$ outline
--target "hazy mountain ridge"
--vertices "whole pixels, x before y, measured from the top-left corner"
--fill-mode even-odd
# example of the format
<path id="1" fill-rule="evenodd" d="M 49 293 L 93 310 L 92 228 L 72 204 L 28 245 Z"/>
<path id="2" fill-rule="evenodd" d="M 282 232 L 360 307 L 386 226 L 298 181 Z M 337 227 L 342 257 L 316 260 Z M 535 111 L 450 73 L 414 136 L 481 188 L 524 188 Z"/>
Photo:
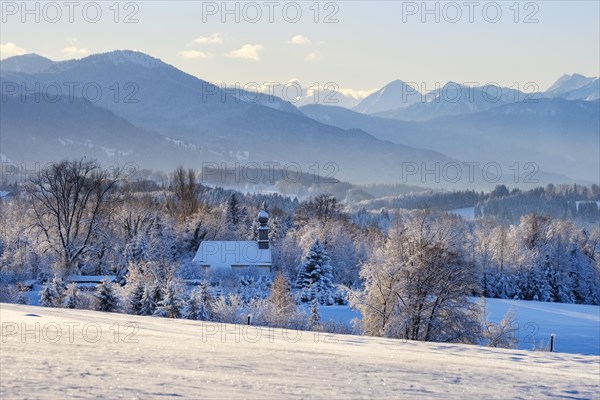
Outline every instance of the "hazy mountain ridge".
<path id="1" fill-rule="evenodd" d="M 0 60 L 0 71 L 6 71 L 26 73 L 39 73 L 48 70 L 55 62 L 47 58 L 31 53 L 33 54 L 27 54 L 20 56 L 5 58 L 7 59 Z"/>
<path id="2" fill-rule="evenodd" d="M 33 100 L 33 95 L 29 95 L 23 102 L 20 96 L 7 96 L 3 101 L 0 114 L 2 134 L 2 151 L 10 155 L 14 162 L 37 163 L 43 164 L 56 161 L 63 158 L 86 157 L 99 160 L 104 165 L 122 164 L 133 162 L 142 165 L 150 159 L 156 168 L 170 168 L 173 159 L 190 162 L 195 158 L 196 154 L 186 151 L 157 134 L 139 129 L 124 119 L 117 116 L 109 110 L 96 106 L 82 98 L 74 98 L 72 102 L 64 98 L 54 103 Z"/>
<path id="3" fill-rule="evenodd" d="M 173 150 L 172 167 L 181 164 L 197 167 L 203 162 L 263 162 L 296 163 L 305 173 L 315 164 L 322 168 L 333 163 L 337 170 L 319 171 L 323 176 L 333 172 L 334 177 L 356 183 L 400 183 L 402 178 L 402 167 L 405 162 L 435 162 L 446 163 L 453 160 L 440 153 L 382 141 L 360 130 L 345 130 L 317 122 L 299 113 L 279 111 L 260 104 L 242 101 L 214 85 L 183 72 L 152 57 L 129 51 L 117 51 L 54 64 L 46 72 L 31 74 L 3 70 L 0 79 L 3 84 L 11 82 L 33 88 L 37 82 L 43 86 L 50 82 L 65 87 L 70 82 L 77 82 L 82 86 L 90 82 L 103 89 L 103 95 L 89 108 L 81 112 L 96 113 L 95 108 L 105 108 L 113 114 L 130 122 L 139 130 L 157 132 L 159 139 L 169 138 L 168 148 Z M 17 161 L 37 153 L 17 146 L 23 133 L 44 129 L 47 140 L 56 141 L 67 128 L 61 119 L 64 112 L 60 109 L 71 105 L 68 99 L 41 111 L 45 106 L 35 102 L 11 101 L 11 107 L 26 109 L 28 114 L 16 112 L 14 117 L 2 121 L 3 139 L 14 152 L 2 151 L 8 157 Z M 55 158 L 65 154 L 54 146 L 48 147 L 40 141 L 29 141 L 27 146 L 39 146 L 37 154 Z M 72 115 L 74 127 L 69 129 L 91 130 L 97 122 L 83 114 Z M 124 135 L 114 137 L 98 130 L 97 135 L 111 137 L 109 149 L 120 149 Z M 152 168 L 160 164 L 151 157 L 145 157 L 141 165 Z M 35 123 L 27 115 L 44 115 L 45 126 L 39 122 Z M 420 184 L 420 178 L 416 175 L 409 183 Z M 120 91 L 115 102 L 115 83 Z M 130 96 L 130 102 L 125 101 L 123 91 Z"/>
<path id="4" fill-rule="evenodd" d="M 530 95 L 517 90 L 491 85 L 486 85 L 479 87 L 469 87 L 452 81 L 442 87 L 428 93 L 420 101 L 408 106 L 401 106 L 384 112 L 372 113 L 372 115 L 408 121 L 424 121 L 446 116 L 468 114 L 483 111 L 507 104 L 529 100 L 540 96 Z"/>
<path id="5" fill-rule="evenodd" d="M 449 116 L 422 122 L 403 121 L 362 114 L 338 107 L 306 106 L 300 109 L 307 115 L 317 120 L 346 129 L 360 128 L 381 139 L 420 147 L 426 146 L 464 161 L 485 162 L 498 162 L 508 166 L 516 163 L 536 162 L 542 170 L 551 171 L 580 179 L 597 180 L 599 139 L 599 102 L 569 101 L 562 99 L 540 99 L 535 103 L 521 103 L 508 104 L 482 112 L 463 115 Z M 553 179 L 561 179 L 555 175 Z"/>

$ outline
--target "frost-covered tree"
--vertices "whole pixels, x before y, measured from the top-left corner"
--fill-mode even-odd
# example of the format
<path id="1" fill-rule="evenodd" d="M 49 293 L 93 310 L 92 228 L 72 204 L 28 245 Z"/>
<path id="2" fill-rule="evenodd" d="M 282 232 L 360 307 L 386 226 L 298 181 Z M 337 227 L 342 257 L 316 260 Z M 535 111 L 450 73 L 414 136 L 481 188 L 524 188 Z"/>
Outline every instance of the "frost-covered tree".
<path id="1" fill-rule="evenodd" d="M 310 324 L 313 330 L 317 330 L 320 328 L 321 324 L 321 318 L 318 309 L 318 303 L 315 298 L 311 306 L 310 323 Z"/>
<path id="2" fill-rule="evenodd" d="M 129 292 L 127 298 L 127 313 L 135 315 L 142 315 L 141 312 L 143 307 L 143 303 L 145 290 L 145 285 L 141 280 L 130 284 L 134 287 Z"/>
<path id="3" fill-rule="evenodd" d="M 197 288 L 192 291 L 185 304 L 182 313 L 184 318 L 188 319 L 210 321 L 213 317 L 213 306 L 212 304 L 214 300 L 210 290 L 208 282 L 202 282 Z"/>
<path id="4" fill-rule="evenodd" d="M 316 299 L 320 304 L 331 305 L 334 303 L 335 293 L 335 289 L 332 283 L 332 267 L 330 262 L 330 258 L 324 246 L 320 242 L 317 238 L 310 248 L 304 263 L 299 270 L 296 286 L 301 289 L 300 298 L 302 302 L 311 302 Z"/>
<path id="5" fill-rule="evenodd" d="M 41 170 L 29 183 L 28 190 L 31 196 L 36 223 L 39 233 L 45 240 L 50 248 L 59 258 L 63 267 L 67 272 L 71 272 L 78 268 L 78 263 L 91 249 L 94 238 L 102 228 L 108 208 L 107 200 L 111 191 L 117 182 L 115 177 L 102 170 L 96 162 L 83 159 L 78 161 L 71 161 L 67 160 L 52 164 Z"/>
<path id="6" fill-rule="evenodd" d="M 65 289 L 63 281 L 58 277 L 54 277 L 52 281 L 48 281 L 44 286 L 41 292 L 40 297 L 40 305 L 48 307 L 58 307 L 62 306 L 64 295 L 64 291 Z"/>
<path id="7" fill-rule="evenodd" d="M 515 348 L 518 344 L 518 323 L 516 315 L 513 310 L 509 310 L 499 323 L 485 322 L 484 337 L 487 342 L 487 346 L 503 348 Z"/>
<path id="8" fill-rule="evenodd" d="M 212 304 L 214 319 L 219 322 L 228 323 L 244 323 L 247 317 L 246 305 L 239 295 L 235 294 L 231 294 L 218 296 Z"/>
<path id="9" fill-rule="evenodd" d="M 148 316 L 149 315 L 153 315 L 156 310 L 157 304 L 155 300 L 156 296 L 157 288 L 147 284 L 144 288 L 143 296 L 142 297 L 141 302 L 140 315 Z"/>
<path id="10" fill-rule="evenodd" d="M 155 316 L 170 318 L 181 318 L 181 311 L 183 304 L 181 297 L 182 292 L 180 284 L 173 280 L 167 282 L 167 283 L 163 289 L 163 294 L 162 299 L 157 303 L 157 307 L 154 313 Z"/>
<path id="11" fill-rule="evenodd" d="M 478 277 L 471 263 L 467 262 L 463 243 L 468 234 L 460 218 L 426 211 L 417 211 L 391 231 L 385 244 L 378 250 L 374 259 L 364 264 L 361 272 L 365 285 L 365 290 L 356 294 L 352 302 L 363 314 L 363 331 L 369 335 L 403 338 L 412 340 L 478 343 L 481 338 L 481 307 L 467 298 L 478 290 Z"/>
<path id="12" fill-rule="evenodd" d="M 75 282 L 68 284 L 65 290 L 64 294 L 64 298 L 62 302 L 63 306 L 66 308 L 74 309 L 79 307 L 80 301 L 80 293 Z"/>
<path id="13" fill-rule="evenodd" d="M 117 311 L 119 304 L 119 299 L 114 288 L 114 284 L 110 280 L 106 279 L 101 282 L 96 289 L 95 298 L 96 296 L 96 310 L 99 311 L 109 312 L 113 312 Z"/>
<path id="14" fill-rule="evenodd" d="M 187 171 L 182 167 L 178 167 L 173 174 L 172 179 L 172 187 L 174 194 L 173 205 L 176 210 L 179 217 L 182 220 L 192 215 L 197 211 L 199 206 L 198 199 L 199 186 L 197 182 L 196 173 L 192 168 Z"/>
<path id="15" fill-rule="evenodd" d="M 270 277 L 265 274 L 261 274 L 257 277 L 251 274 L 247 274 L 240 277 L 237 292 L 246 303 L 256 299 L 265 299 L 269 294 L 272 283 Z"/>
<path id="16" fill-rule="evenodd" d="M 298 327 L 300 324 L 299 311 L 295 300 L 291 292 L 290 284 L 283 274 L 278 273 L 274 280 L 270 296 L 266 299 L 266 305 L 268 308 L 268 321 L 271 326 L 282 327 Z"/>

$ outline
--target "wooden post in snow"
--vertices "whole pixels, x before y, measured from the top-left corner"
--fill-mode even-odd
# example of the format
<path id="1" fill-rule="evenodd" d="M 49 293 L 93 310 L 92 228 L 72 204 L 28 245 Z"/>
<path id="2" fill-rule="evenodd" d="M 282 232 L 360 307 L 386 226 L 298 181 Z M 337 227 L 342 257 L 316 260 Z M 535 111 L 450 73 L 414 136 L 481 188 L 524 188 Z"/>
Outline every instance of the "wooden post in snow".
<path id="1" fill-rule="evenodd" d="M 551 334 L 550 337 L 550 352 L 553 352 L 554 350 L 554 344 L 555 334 Z"/>

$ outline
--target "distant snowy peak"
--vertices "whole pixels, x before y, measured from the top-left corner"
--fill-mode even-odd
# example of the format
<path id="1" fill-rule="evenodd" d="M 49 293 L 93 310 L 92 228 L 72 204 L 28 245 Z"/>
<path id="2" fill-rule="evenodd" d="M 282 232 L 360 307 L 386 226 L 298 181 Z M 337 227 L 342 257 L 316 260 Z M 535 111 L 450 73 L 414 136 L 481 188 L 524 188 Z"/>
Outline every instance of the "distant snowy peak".
<path id="1" fill-rule="evenodd" d="M 34 53 L 26 54 L 25 55 L 10 57 L 0 61 L 0 70 L 5 71 L 24 73 L 30 74 L 44 72 L 54 64 L 54 61 L 38 55 Z"/>
<path id="2" fill-rule="evenodd" d="M 558 94 L 582 88 L 598 78 L 589 78 L 577 73 L 571 75 L 566 74 L 560 77 L 552 86 L 548 88 L 546 92 L 548 93 L 550 92 Z"/>
<path id="3" fill-rule="evenodd" d="M 353 108 L 353 111 L 369 114 L 395 109 L 407 107 L 421 100 L 421 93 L 410 85 L 400 80 L 396 80 L 389 83 L 380 89 L 368 96 Z"/>
<path id="4" fill-rule="evenodd" d="M 574 74 L 572 75 L 564 75 L 560 78 L 543 94 L 547 97 L 561 97 L 568 100 L 579 100 L 592 101 L 600 99 L 600 81 L 598 78 L 588 77 L 578 74 Z"/>

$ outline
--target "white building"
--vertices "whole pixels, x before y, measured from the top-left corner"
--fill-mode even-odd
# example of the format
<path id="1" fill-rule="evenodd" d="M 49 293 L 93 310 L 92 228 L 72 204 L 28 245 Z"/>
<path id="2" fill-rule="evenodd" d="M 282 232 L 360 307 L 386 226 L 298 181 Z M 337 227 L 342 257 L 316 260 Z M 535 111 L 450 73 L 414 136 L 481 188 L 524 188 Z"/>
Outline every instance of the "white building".
<path id="1" fill-rule="evenodd" d="M 266 211 L 262 210 L 258 215 L 258 220 L 260 224 L 257 241 L 205 241 L 201 242 L 193 261 L 202 267 L 218 270 L 241 270 L 253 268 L 267 272 L 271 272 L 272 262 L 271 248 L 268 237 L 269 231 L 267 225 L 269 216 Z"/>

